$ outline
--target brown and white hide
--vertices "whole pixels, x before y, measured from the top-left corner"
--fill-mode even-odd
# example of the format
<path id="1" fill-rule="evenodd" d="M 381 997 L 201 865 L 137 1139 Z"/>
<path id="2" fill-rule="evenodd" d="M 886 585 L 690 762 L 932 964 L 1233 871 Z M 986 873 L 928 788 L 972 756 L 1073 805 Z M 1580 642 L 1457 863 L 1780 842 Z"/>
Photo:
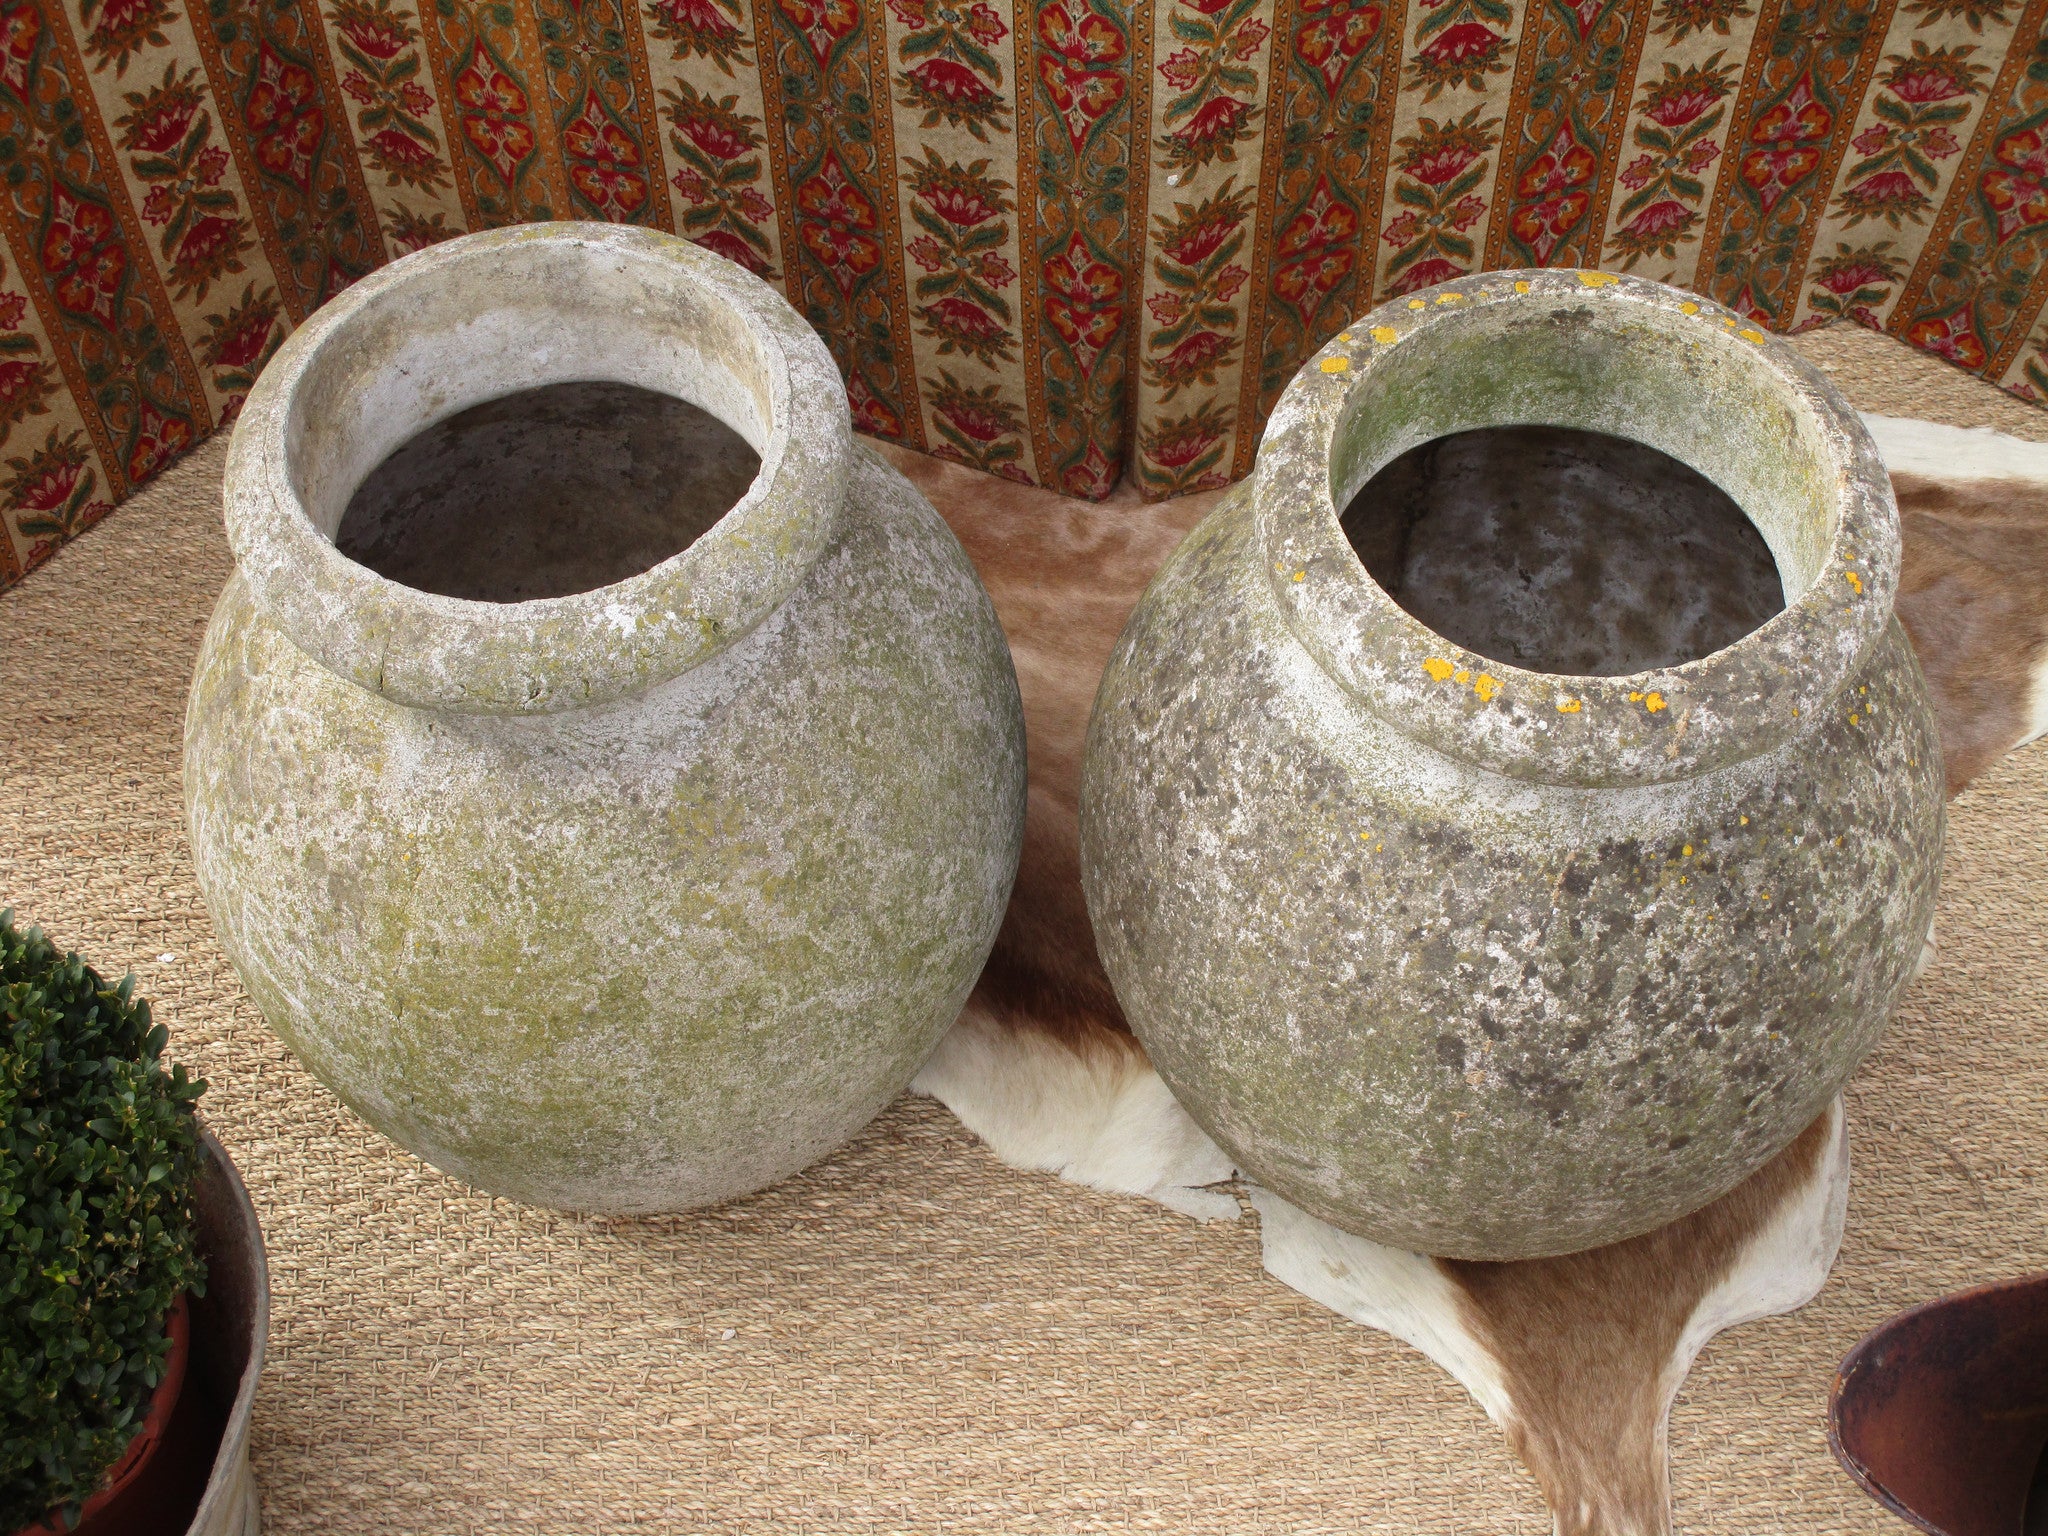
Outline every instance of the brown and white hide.
<path id="1" fill-rule="evenodd" d="M 1221 493 L 1147 506 L 1128 487 L 1094 505 L 890 448 L 889 455 L 945 515 L 986 581 L 1015 654 L 1027 724 L 1030 786 L 1022 867 L 993 955 L 963 1014 L 912 1087 L 941 1100 L 1004 1161 L 1107 1191 L 1143 1195 L 1199 1219 L 1236 1217 L 1232 1164 L 1174 1101 L 1128 1028 L 1095 953 L 1079 880 L 1077 810 L 1083 740 L 1101 669 L 1150 575 Z M 1723 1199 L 1665 1228 L 1619 1244 L 1562 1258 L 1490 1264 L 1438 1259 L 1376 1245 L 1306 1215 L 1265 1190 L 1243 1185 L 1260 1217 L 1265 1268 L 1304 1295 L 1413 1344 L 1458 1379 L 1496 1422 L 1544 1490 L 1560 1533 L 1657 1536 L 1669 1531 L 1667 1412 L 1698 1350 L 1719 1330 L 1802 1306 L 1824 1283 L 1840 1241 L 1848 1184 L 1847 1126 L 1839 1100 L 1784 1152 Z M 1994 433 L 1868 417 L 1900 493 L 1905 549 L 1898 608 L 1935 693 L 1952 792 L 2048 722 L 2048 448 Z"/>

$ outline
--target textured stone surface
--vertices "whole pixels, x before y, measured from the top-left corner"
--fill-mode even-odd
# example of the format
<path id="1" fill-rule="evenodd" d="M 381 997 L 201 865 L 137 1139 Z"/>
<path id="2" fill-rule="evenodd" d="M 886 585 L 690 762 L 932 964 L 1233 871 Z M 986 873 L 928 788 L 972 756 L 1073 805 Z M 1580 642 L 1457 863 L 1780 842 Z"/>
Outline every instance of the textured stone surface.
<path id="1" fill-rule="evenodd" d="M 198 880 L 225 948 L 264 1016 L 313 1072 L 382 1132 L 479 1188 L 546 1205 L 623 1212 L 685 1209 L 767 1186 L 841 1144 L 902 1089 L 956 1013 L 992 941 L 1017 864 L 1024 790 L 1021 710 L 1005 641 L 972 567 L 929 505 L 872 453 L 852 447 L 843 392 L 824 346 L 764 284 L 685 242 L 640 231 L 561 224 L 463 239 L 384 270 L 320 312 L 266 371 L 230 447 L 226 522 L 239 561 L 200 652 L 187 715 L 186 800 Z M 732 425 L 761 454 L 761 475 L 735 509 L 675 557 L 609 588 L 511 605 L 463 601 L 402 588 L 341 557 L 326 538 L 363 474 L 422 427 L 512 388 L 606 377 L 690 399 Z"/>
<path id="2" fill-rule="evenodd" d="M 1828 383 L 1787 349 L 1690 297 L 1635 279 L 1513 272 L 1397 302 L 1361 321 L 1301 372 L 1276 411 L 1254 477 L 1195 531 L 1147 592 L 1110 661 L 1091 726 L 1081 814 L 1084 881 L 1103 962 L 1158 1069 L 1201 1124 L 1259 1180 L 1323 1219 L 1395 1246 L 1456 1257 L 1503 1258 L 1571 1251 L 1653 1228 L 1725 1192 L 1811 1122 L 1874 1043 L 1906 982 L 1933 908 L 1943 827 L 1940 753 L 1922 678 L 1891 612 L 1898 562 L 1897 511 L 1867 436 Z M 1585 428 L 1649 444 L 1706 474 L 1749 514 L 1777 561 L 1788 606 L 1751 634 L 1708 657 L 1629 677 L 1560 676 L 1490 662 L 1435 636 L 1371 582 L 1336 514 L 1380 467 L 1422 442 L 1475 427 L 1520 423 Z"/>

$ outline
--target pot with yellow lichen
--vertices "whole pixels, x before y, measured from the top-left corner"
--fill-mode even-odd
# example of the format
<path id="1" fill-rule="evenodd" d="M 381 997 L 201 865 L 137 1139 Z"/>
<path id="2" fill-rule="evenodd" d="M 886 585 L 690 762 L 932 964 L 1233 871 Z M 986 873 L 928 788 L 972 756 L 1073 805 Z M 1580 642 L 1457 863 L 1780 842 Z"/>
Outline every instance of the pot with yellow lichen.
<path id="1" fill-rule="evenodd" d="M 1132 1024 L 1179 1100 L 1250 1175 L 1316 1216 L 1377 1241 L 1438 1255 L 1508 1260 L 1578 1250 L 1645 1232 L 1710 1202 L 1770 1158 L 1821 1112 L 1876 1039 L 1920 958 L 1935 899 L 1944 825 L 1940 753 L 1925 684 L 1892 609 L 1900 545 L 1889 479 L 1858 417 L 1814 369 L 1740 318 L 1666 286 L 1594 272 L 1501 272 L 1400 298 L 1358 322 L 1307 364 L 1279 400 L 1250 479 L 1196 529 L 1147 591 L 1108 664 L 1089 731 L 1081 812 L 1083 879 L 1100 952 Z"/>
<path id="2" fill-rule="evenodd" d="M 482 1189 L 553 1207 L 626 1213 L 685 1209 L 762 1188 L 839 1146 L 906 1085 L 957 1012 L 992 943 L 1018 862 L 1024 794 L 1021 708 L 1007 645 L 959 544 L 905 480 L 853 440 L 844 388 L 825 346 L 776 293 L 746 271 L 681 239 L 628 227 L 559 223 L 468 236 L 393 263 L 323 308 L 287 342 L 249 397 L 228 455 L 225 519 L 238 564 L 203 643 L 187 711 L 185 795 L 197 874 L 217 930 L 252 999 L 306 1066 L 374 1126 L 426 1160 Z"/>

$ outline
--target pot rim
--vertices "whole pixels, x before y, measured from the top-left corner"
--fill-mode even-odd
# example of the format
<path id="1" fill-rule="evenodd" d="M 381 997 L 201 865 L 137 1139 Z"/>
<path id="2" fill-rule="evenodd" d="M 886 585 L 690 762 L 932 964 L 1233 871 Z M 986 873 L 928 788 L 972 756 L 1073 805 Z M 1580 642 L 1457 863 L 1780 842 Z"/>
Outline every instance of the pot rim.
<path id="1" fill-rule="evenodd" d="M 479 232 L 426 248 L 385 266 L 324 305 L 291 336 L 252 388 L 234 430 L 226 467 L 225 523 L 239 569 L 257 606 L 303 651 L 340 676 L 402 705 L 473 713 L 544 714 L 609 702 L 670 679 L 729 648 L 783 603 L 835 537 L 851 448 L 851 421 L 842 378 L 820 338 L 771 287 L 742 267 L 677 236 L 637 227 L 566 221 Z M 471 406 L 545 383 L 614 380 L 691 399 L 754 441 L 762 463 L 752 486 L 716 524 L 679 553 L 623 581 L 568 595 L 506 604 L 462 599 L 405 587 L 346 557 L 334 545 L 332 532 L 361 478 L 414 434 Z M 690 351 L 718 338 L 690 316 L 732 324 L 742 341 L 730 358 Z M 494 363 L 525 375 L 508 389 Z"/>
<path id="2" fill-rule="evenodd" d="M 1279 400 L 1256 459 L 1251 496 L 1267 584 L 1294 635 L 1341 686 L 1393 729 L 1425 746 L 1519 779 L 1583 788 L 1679 781 L 1769 752 L 1814 728 L 1826 706 L 1855 678 L 1890 626 L 1899 568 L 1898 516 L 1888 474 L 1860 417 L 1816 368 L 1745 318 L 1696 295 L 1639 278 L 1573 268 L 1494 272 L 1421 290 L 1383 305 L 1352 324 L 1304 365 Z M 1728 647 L 1677 665 L 1624 676 L 1578 676 L 1519 669 L 1458 646 L 1409 615 L 1371 577 L 1341 530 L 1336 458 L 1340 435 L 1367 411 L 1392 359 L 1518 318 L 1502 307 L 1525 306 L 1534 320 L 1571 312 L 1612 333 L 1646 328 L 1786 411 L 1820 455 L 1824 505 L 1808 511 L 1830 519 L 1824 551 L 1807 572 L 1792 571 L 1777 544 L 1772 545 L 1788 597 L 1785 609 Z M 1588 420 L 1537 416 L 1443 424 L 1352 468 L 1342 501 L 1406 447 L 1470 427 L 1537 425 L 1613 430 Z M 1670 439 L 1651 444 L 1712 476 L 1684 447 L 1695 421 L 1670 424 Z"/>

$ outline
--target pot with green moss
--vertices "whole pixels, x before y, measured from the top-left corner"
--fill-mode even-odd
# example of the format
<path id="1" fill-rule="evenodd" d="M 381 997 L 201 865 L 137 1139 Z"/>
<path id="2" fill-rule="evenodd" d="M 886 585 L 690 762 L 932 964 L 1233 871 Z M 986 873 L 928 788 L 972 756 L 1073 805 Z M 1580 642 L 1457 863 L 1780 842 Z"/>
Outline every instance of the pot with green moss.
<path id="1" fill-rule="evenodd" d="M 130 1536 L 175 1532 L 203 1536 L 252 1536 L 258 1507 L 247 1464 L 247 1432 L 268 1307 L 260 1233 L 232 1167 L 193 1114 L 204 1085 L 161 1061 L 168 1038 L 127 978 L 113 988 L 75 955 L 60 954 L 38 929 L 20 930 L 0 911 L 0 1530 L 30 1535 Z"/>
<path id="2" fill-rule="evenodd" d="M 833 1151 L 902 1090 L 956 1014 L 993 941 L 1019 857 L 1024 789 L 1021 706 L 1006 644 L 979 578 L 928 502 L 852 436 L 845 386 L 819 337 L 758 278 L 686 241 L 641 229 L 560 222 L 464 237 L 392 263 L 320 310 L 272 360 L 238 420 L 226 470 L 226 524 L 238 564 L 200 651 L 186 722 L 185 796 L 198 878 L 219 936 L 254 1001 L 308 1068 L 373 1125 L 432 1164 L 480 1188 L 544 1206 L 623 1213 L 687 1209 L 759 1189 Z"/>
<path id="3" fill-rule="evenodd" d="M 1383 1243 L 1438 1255 L 1507 1260 L 1588 1248 L 1652 1229 L 1719 1197 L 1820 1114 L 1876 1039 L 1918 960 L 1935 899 L 1943 831 L 1942 761 L 1924 682 L 1892 609 L 1900 543 L 1889 479 L 1859 419 L 1821 375 L 1741 317 L 1654 282 L 1567 270 L 1493 273 L 1400 298 L 1352 326 L 1301 369 L 1270 419 L 1253 474 L 1179 548 L 1140 602 L 1105 672 L 1088 737 L 1080 821 L 1084 884 L 1100 952 L 1130 1021 L 1179 1100 L 1250 1175 L 1316 1216 Z"/>

